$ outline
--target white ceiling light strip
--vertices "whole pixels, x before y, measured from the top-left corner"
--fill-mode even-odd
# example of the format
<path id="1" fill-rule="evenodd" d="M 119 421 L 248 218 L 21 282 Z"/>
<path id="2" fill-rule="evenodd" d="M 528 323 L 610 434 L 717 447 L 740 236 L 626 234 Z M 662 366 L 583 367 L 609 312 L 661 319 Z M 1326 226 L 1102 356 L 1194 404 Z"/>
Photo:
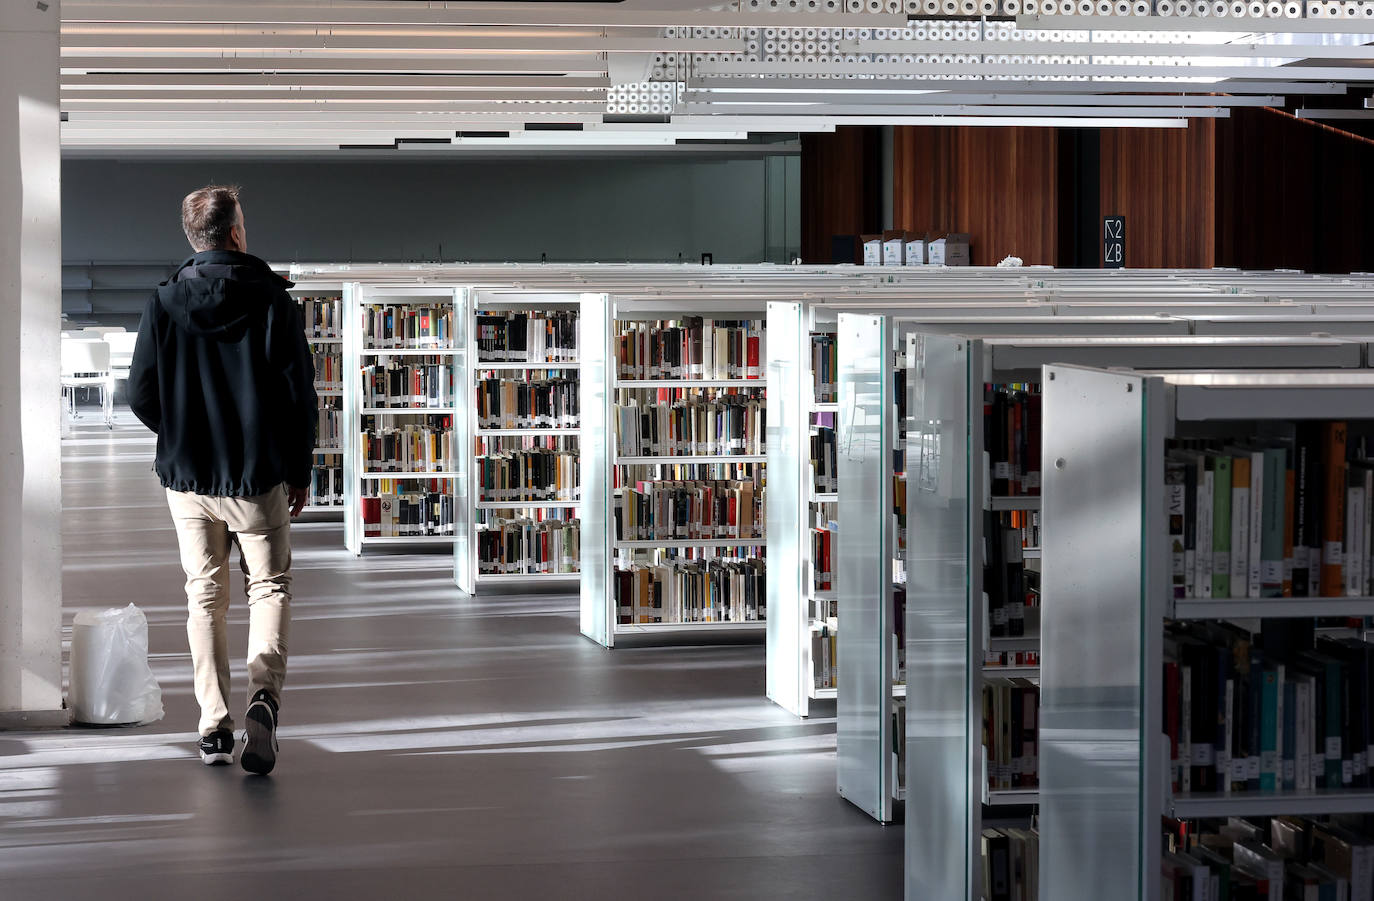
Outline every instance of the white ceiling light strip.
<path id="1" fill-rule="evenodd" d="M 967 90 L 986 91 L 991 87 L 999 94 L 1014 92 L 1058 92 L 1081 93 L 1090 90 L 1194 93 L 1263 94 L 1301 94 L 1344 95 L 1348 89 L 1347 84 L 1336 82 L 1303 82 L 1224 80 L 1202 84 L 1174 79 L 1146 81 L 1100 81 L 1092 79 L 1070 83 L 1037 79 L 1029 80 L 999 80 L 993 85 L 982 79 L 951 79 L 947 80 L 882 78 L 843 80 L 827 78 L 750 78 L 732 75 L 702 75 L 689 80 L 690 89 L 724 96 L 739 92 L 775 93 L 781 95 L 797 91 L 842 95 L 878 91 L 900 94 L 927 93 L 931 91 Z"/>
<path id="2" fill-rule="evenodd" d="M 177 91 L 155 90 L 120 90 L 69 88 L 61 90 L 61 102 L 112 101 L 157 101 L 204 104 L 217 106 L 244 103 L 358 102 L 384 104 L 407 103 L 428 108 L 434 106 L 450 107 L 468 105 L 478 98 L 465 97 L 462 92 L 452 94 L 440 91 L 417 91 L 409 89 L 395 92 L 367 91 L 349 89 L 337 91 L 319 90 L 314 88 L 275 90 L 246 90 L 234 89 L 221 91 L 196 89 Z M 580 93 L 558 92 L 542 105 L 555 109 L 559 103 L 572 105 L 604 101 L 607 91 Z M 512 95 L 507 102 L 526 104 L 533 99 L 523 95 Z M 507 99 L 498 95 L 490 99 L 497 101 Z"/>
<path id="3" fill-rule="evenodd" d="M 1370 31 L 1374 18 L 1315 18 L 1263 17 L 1113 16 L 1020 15 L 1015 18 L 1016 26 L 1021 29 L 1054 30 L 1084 29 L 1130 31 L 1175 31 L 1186 32 L 1213 31 L 1288 34 L 1365 33 Z M 1374 6 L 1366 6 L 1374 14 Z"/>
<path id="4" fill-rule="evenodd" d="M 1374 119 L 1374 110 L 1368 109 L 1300 109 L 1295 114 L 1297 118 L 1316 120 L 1363 120 Z"/>
<path id="5" fill-rule="evenodd" d="M 1045 105 L 987 106 L 976 103 L 963 104 L 930 104 L 903 106 L 877 105 L 844 106 L 828 104 L 813 104 L 774 106 L 745 104 L 738 107 L 716 104 L 685 104 L 681 113 L 688 115 L 711 115 L 728 119 L 737 116 L 788 116 L 813 115 L 843 117 L 920 115 L 1065 116 L 1111 116 L 1126 115 L 1143 118 L 1227 118 L 1230 110 L 1223 108 L 1174 107 L 1170 106 L 1138 107 L 1127 109 L 1103 105 L 1093 106 L 1053 106 Z"/>
<path id="6" fill-rule="evenodd" d="M 138 87 L 147 89 L 159 86 L 171 88 L 230 88 L 299 86 L 316 88 L 437 89 L 456 92 L 500 90 L 516 94 L 527 91 L 564 91 L 573 92 L 610 88 L 611 80 L 605 77 L 555 76 L 498 76 L 486 77 L 457 75 L 385 73 L 363 74 L 286 72 L 282 73 L 111 73 L 63 73 L 60 84 L 65 87 Z"/>
<path id="7" fill-rule="evenodd" d="M 1340 45 L 1244 43 L 1167 44 L 1159 43 L 1121 43 L 1102 41 L 1016 41 L 874 40 L 854 41 L 857 53 L 903 53 L 927 54 L 931 53 L 1045 55 L 1135 56 L 1210 57 L 1336 59 L 1374 59 L 1374 47 Z"/>
<path id="8" fill-rule="evenodd" d="M 133 23 L 276 24 L 312 25 L 324 21 L 337 24 L 372 25 L 608 27 L 634 28 L 701 27 L 903 27 L 909 19 L 905 13 L 779 12 L 741 12 L 733 10 L 677 10 L 652 11 L 625 9 L 619 4 L 544 3 L 535 8 L 530 5 L 409 3 L 397 0 L 374 4 L 226 2 L 220 3 L 116 3 L 64 0 L 61 11 L 64 22 Z"/>
<path id="9" fill-rule="evenodd" d="M 142 100 L 123 97 L 93 98 L 64 98 L 60 101 L 63 108 L 72 112 L 80 110 L 128 111 L 132 113 L 145 109 L 170 110 L 219 109 L 237 109 L 250 111 L 297 110 L 303 114 L 313 110 L 361 111 L 382 109 L 388 106 L 406 110 L 417 105 L 418 101 L 389 101 L 382 99 L 368 101 L 346 100 L 265 100 L 213 103 L 201 100 L 168 99 L 164 97 Z M 501 101 L 497 102 L 435 101 L 425 105 L 425 109 L 453 113 L 510 113 L 557 116 L 565 114 L 584 113 L 599 119 L 604 112 L 605 99 L 590 103 Z"/>
<path id="10" fill-rule="evenodd" d="M 175 123 L 214 125 L 239 123 L 268 122 L 309 127 L 345 123 L 364 125 L 438 127 L 460 127 L 477 122 L 500 122 L 519 125 L 528 120 L 550 121 L 602 125 L 602 115 L 581 109 L 555 115 L 535 117 L 512 107 L 490 114 L 461 113 L 441 110 L 424 112 L 402 109 L 389 109 L 373 105 L 360 109 L 341 105 L 304 109 L 275 105 L 258 108 L 190 109 L 180 106 L 165 109 L 148 103 L 130 111 L 93 109 L 88 107 L 72 110 L 68 115 L 68 122 L 102 122 L 114 125 L 126 122 L 164 126 Z"/>
<path id="11" fill-rule="evenodd" d="M 1028 125 L 1049 127 L 1186 127 L 1187 119 L 1183 116 L 1171 119 L 1135 119 L 1123 116 L 1077 118 L 1063 115 L 1026 117 L 972 116 L 926 116 L 918 115 L 905 115 L 837 117 L 768 117 L 672 116 L 672 124 L 695 128 L 717 128 L 722 129 L 747 127 L 750 132 L 787 132 L 811 130 L 809 126 L 820 123 L 831 129 L 838 125 Z M 634 122 L 616 126 L 634 131 Z"/>
<path id="12" fill-rule="evenodd" d="M 126 101 L 138 103 L 156 99 L 177 103 L 197 103 L 218 109 L 240 103 L 251 102 L 358 102 L 384 104 L 406 103 L 430 109 L 437 105 L 508 102 L 512 103 L 587 104 L 605 104 L 609 95 L 608 89 L 573 92 L 561 91 L 480 91 L 474 90 L 452 91 L 414 91 L 408 88 L 404 94 L 391 93 L 384 89 L 364 90 L 349 88 L 334 92 L 313 89 L 280 91 L 261 90 L 240 92 L 227 98 L 212 92 L 205 96 L 188 96 L 199 92 L 174 90 L 148 91 L 110 86 L 92 90 L 63 87 L 60 96 L 65 105 L 67 101 Z"/>
<path id="13" fill-rule="evenodd" d="M 306 70 L 310 71 L 354 73 L 370 71 L 429 72 L 476 75 L 488 73 L 508 74 L 522 72 L 559 75 L 607 75 L 606 62 L 592 54 L 579 57 L 558 57 L 532 56 L 522 59 L 503 57 L 352 57 L 314 58 L 287 56 L 269 58 L 217 56 L 179 58 L 171 57 L 122 57 L 64 58 L 61 62 L 61 74 L 113 71 L 139 71 L 170 72 L 194 70 L 263 72 Z"/>
<path id="14" fill-rule="evenodd" d="M 1201 66 L 1182 69 L 1176 65 L 1102 65 L 1083 63 L 923 63 L 889 62 L 883 63 L 803 61 L 780 63 L 718 61 L 699 64 L 699 71 L 704 75 L 814 74 L 853 75 L 971 76 L 1027 78 L 1053 76 L 1064 78 L 1101 79 L 1113 77 L 1140 78 L 1154 75 L 1178 79 L 1180 71 L 1186 72 L 1188 78 L 1211 79 L 1254 77 L 1273 77 L 1278 74 L 1299 80 L 1334 81 L 1374 81 L 1374 68 L 1336 67 L 1297 67 L 1239 66 L 1225 67 Z"/>
<path id="15" fill-rule="evenodd" d="M 664 52 L 732 54 L 745 52 L 745 44 L 738 39 L 643 37 L 537 37 L 507 36 L 476 37 L 332 34 L 229 33 L 113 35 L 64 33 L 61 37 L 61 52 L 64 57 L 109 54 L 169 54 L 202 55 L 214 52 L 280 51 L 294 54 L 366 51 L 386 56 L 422 50 L 434 55 L 491 52 L 520 53 L 594 53 L 617 52 L 652 53 Z"/>
<path id="16" fill-rule="evenodd" d="M 971 103 L 990 105 L 1008 104 L 1077 105 L 1092 103 L 1126 107 L 1138 106 L 1169 105 L 1180 107 L 1202 107 L 1213 106 L 1248 107 L 1282 106 L 1286 98 L 1276 95 L 1240 96 L 1213 95 L 1141 94 L 1119 95 L 1065 92 L 1060 94 L 944 92 L 935 91 L 904 95 L 891 92 L 840 95 L 819 93 L 777 94 L 757 93 L 721 94 L 688 90 L 682 98 L 687 105 L 708 105 L 729 110 L 735 104 L 763 104 L 780 106 L 802 104 L 882 105 L 892 107 L 917 106 L 928 104 Z"/>

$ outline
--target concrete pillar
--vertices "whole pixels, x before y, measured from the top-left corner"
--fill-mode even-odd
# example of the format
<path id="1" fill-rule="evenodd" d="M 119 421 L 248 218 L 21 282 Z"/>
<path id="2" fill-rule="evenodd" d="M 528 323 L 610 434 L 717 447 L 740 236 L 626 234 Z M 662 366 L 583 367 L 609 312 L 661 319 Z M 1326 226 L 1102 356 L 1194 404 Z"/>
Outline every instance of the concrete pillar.
<path id="1" fill-rule="evenodd" d="M 58 719 L 62 704 L 61 633 L 62 595 L 59 344 L 61 302 L 58 0 L 6 0 L 0 4 L 0 520 L 0 728 L 44 724 Z"/>

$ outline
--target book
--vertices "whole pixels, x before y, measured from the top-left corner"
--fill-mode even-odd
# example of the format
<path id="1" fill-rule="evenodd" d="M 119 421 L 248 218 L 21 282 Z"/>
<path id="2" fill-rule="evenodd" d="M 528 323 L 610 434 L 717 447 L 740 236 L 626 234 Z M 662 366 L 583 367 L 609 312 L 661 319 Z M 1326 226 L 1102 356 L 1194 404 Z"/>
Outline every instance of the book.
<path id="1" fill-rule="evenodd" d="M 428 422 L 395 426 L 369 426 L 365 424 L 374 417 L 364 417 L 364 425 L 361 435 L 361 457 L 364 472 L 375 473 L 445 472 L 453 470 L 456 457 L 453 441 L 452 420 L 450 416 L 430 415 Z"/>
<path id="2" fill-rule="evenodd" d="M 662 389 L 654 401 L 632 396 L 615 405 L 612 418 L 618 455 L 625 456 L 761 455 L 766 453 L 766 402 L 760 397 L 737 394 L 703 395 L 672 389 Z"/>
<path id="3" fill-rule="evenodd" d="M 1213 539 L 1212 543 L 1211 596 L 1221 598 L 1230 598 L 1232 522 L 1231 505 L 1233 489 L 1232 458 L 1224 454 L 1213 454 L 1210 461 L 1213 481 Z"/>
<path id="4" fill-rule="evenodd" d="M 1283 592 L 1284 539 L 1286 476 L 1286 450 L 1280 447 L 1264 449 L 1263 530 L 1261 540 L 1261 576 L 1260 597 L 1281 597 Z"/>
<path id="5" fill-rule="evenodd" d="M 1344 595 L 1343 551 L 1344 547 L 1346 468 L 1346 424 L 1342 422 L 1330 422 L 1325 425 L 1322 435 L 1322 465 L 1325 482 L 1322 494 L 1324 513 L 1321 525 L 1322 549 L 1320 592 L 1322 596 L 1335 597 Z"/>
<path id="6" fill-rule="evenodd" d="M 988 384 L 984 384 L 984 447 L 989 459 L 989 485 L 992 496 L 1034 496 L 1040 493 L 1041 471 L 1042 418 L 1040 387 L 1032 383 Z M 895 393 L 899 401 L 899 420 L 904 421 L 900 408 L 905 401 L 904 384 L 898 383 Z M 898 370 L 896 374 L 904 378 L 904 371 Z"/>
<path id="7" fill-rule="evenodd" d="M 1228 445 L 1215 439 L 1175 438 L 1166 446 L 1164 488 L 1171 589 L 1175 598 L 1244 597 L 1362 597 L 1374 594 L 1374 462 L 1365 456 L 1368 436 L 1348 437 L 1345 422 L 1273 425 L 1253 446 Z M 1328 626 L 1355 625 L 1341 618 L 1321 623 Z"/>
<path id="8" fill-rule="evenodd" d="M 1249 584 L 1250 520 L 1250 459 L 1248 453 L 1237 453 L 1232 456 L 1232 472 L 1230 514 L 1231 529 L 1229 550 L 1230 556 L 1230 577 L 1227 597 L 1244 597 L 1248 595 Z"/>
<path id="9" fill-rule="evenodd" d="M 581 496 L 579 456 L 576 450 L 560 446 L 558 437 L 548 436 L 547 444 L 509 448 L 499 441 L 481 442 L 474 460 L 473 477 L 480 502 L 547 501 L 577 501 Z M 528 444 L 532 439 L 516 439 Z"/>
<path id="10" fill-rule="evenodd" d="M 613 597 L 621 624 L 753 622 L 766 620 L 766 589 L 764 561 L 758 558 L 714 557 L 702 560 L 663 554 L 658 562 L 617 563 L 611 580 Z"/>
<path id="11" fill-rule="evenodd" d="M 362 340 L 364 348 L 379 349 L 438 349 L 451 347 L 453 333 L 453 310 L 451 306 L 440 307 L 423 304 L 372 304 L 362 310 L 363 319 Z"/>
<path id="12" fill-rule="evenodd" d="M 763 320 L 718 320 L 700 317 L 685 317 L 672 320 L 623 320 L 616 323 L 617 334 L 613 342 L 616 352 L 616 370 L 619 380 L 635 380 L 686 379 L 690 380 L 763 379 L 767 359 L 766 332 Z"/>
<path id="13" fill-rule="evenodd" d="M 479 574 L 528 574 L 573 573 L 578 571 L 580 556 L 580 523 L 578 519 L 534 518 L 525 511 L 489 511 L 476 533 Z"/>
<path id="14" fill-rule="evenodd" d="M 750 481 L 706 480 L 683 481 L 665 480 L 654 482 L 640 482 L 621 490 L 615 520 L 616 540 L 688 540 L 718 538 L 763 538 L 764 524 L 763 488 Z"/>
<path id="15" fill-rule="evenodd" d="M 445 479 L 380 479 L 364 482 L 361 500 L 364 537 L 446 537 L 454 534 L 453 494 L 446 487 Z"/>
<path id="16" fill-rule="evenodd" d="M 580 425 L 579 392 L 579 379 L 567 377 L 543 377 L 548 370 L 526 370 L 519 376 L 491 376 L 477 379 L 475 386 L 477 424 L 480 429 L 575 429 Z M 442 393 L 438 405 L 445 405 Z"/>
<path id="17" fill-rule="evenodd" d="M 1020 677 L 997 680 L 984 685 L 982 734 L 986 761 L 986 786 L 989 792 L 1038 787 L 1038 730 L 1040 697 L 1038 685 Z"/>
<path id="18" fill-rule="evenodd" d="M 361 368 L 363 406 L 370 408 L 451 408 L 456 404 L 452 364 L 447 360 L 437 356 L 403 360 L 390 358 Z"/>
<path id="19" fill-rule="evenodd" d="M 296 300 L 301 311 L 306 335 L 308 339 L 338 339 L 342 337 L 342 298 L 337 296 L 298 296 Z"/>
<path id="20" fill-rule="evenodd" d="M 539 310 L 523 311 L 479 310 L 475 315 L 475 340 L 478 362 L 512 362 L 521 363 L 576 362 L 578 358 L 579 334 L 579 318 L 576 312 Z"/>
<path id="21" fill-rule="evenodd" d="M 1165 482 L 1166 514 L 1168 518 L 1172 584 L 1174 598 L 1179 599 L 1189 597 L 1188 588 L 1190 581 L 1187 570 L 1188 560 L 1185 529 L 1187 504 L 1185 467 L 1180 461 L 1169 460 L 1166 464 Z"/>
<path id="22" fill-rule="evenodd" d="M 838 343 L 836 335 L 832 333 L 812 333 L 811 338 L 811 369 L 813 380 L 813 395 L 816 403 L 835 403 L 838 399 Z"/>

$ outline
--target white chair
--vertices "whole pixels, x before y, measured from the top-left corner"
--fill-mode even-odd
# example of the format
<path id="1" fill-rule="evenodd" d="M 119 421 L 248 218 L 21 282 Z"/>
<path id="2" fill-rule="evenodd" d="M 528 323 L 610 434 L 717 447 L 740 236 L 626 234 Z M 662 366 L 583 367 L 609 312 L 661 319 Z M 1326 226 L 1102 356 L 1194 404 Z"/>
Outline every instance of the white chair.
<path id="1" fill-rule="evenodd" d="M 102 338 L 110 334 L 121 333 L 125 333 L 126 329 L 121 326 L 90 326 L 82 329 L 82 337 Z"/>
<path id="2" fill-rule="evenodd" d="M 77 388 L 96 388 L 100 390 L 105 424 L 112 429 L 113 411 L 113 382 L 110 369 L 110 347 L 104 340 L 89 338 L 62 339 L 61 346 L 61 386 L 68 414 L 72 418 L 77 418 L 75 392 Z"/>
<path id="3" fill-rule="evenodd" d="M 113 380 L 127 380 L 137 338 L 137 333 L 124 331 L 107 333 L 104 337 L 104 342 L 110 346 L 110 364 Z"/>

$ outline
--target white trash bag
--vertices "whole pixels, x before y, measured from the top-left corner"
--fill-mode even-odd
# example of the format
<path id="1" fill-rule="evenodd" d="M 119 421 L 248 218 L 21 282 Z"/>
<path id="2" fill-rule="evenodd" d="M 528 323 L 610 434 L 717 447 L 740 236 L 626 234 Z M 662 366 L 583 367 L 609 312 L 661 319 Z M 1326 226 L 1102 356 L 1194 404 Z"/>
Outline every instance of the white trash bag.
<path id="1" fill-rule="evenodd" d="M 160 720 L 164 715 L 160 687 L 148 664 L 148 625 L 144 613 L 132 603 L 126 607 L 80 611 L 75 615 L 70 656 L 70 683 L 69 700 L 75 722 L 104 725 L 144 723 Z"/>

